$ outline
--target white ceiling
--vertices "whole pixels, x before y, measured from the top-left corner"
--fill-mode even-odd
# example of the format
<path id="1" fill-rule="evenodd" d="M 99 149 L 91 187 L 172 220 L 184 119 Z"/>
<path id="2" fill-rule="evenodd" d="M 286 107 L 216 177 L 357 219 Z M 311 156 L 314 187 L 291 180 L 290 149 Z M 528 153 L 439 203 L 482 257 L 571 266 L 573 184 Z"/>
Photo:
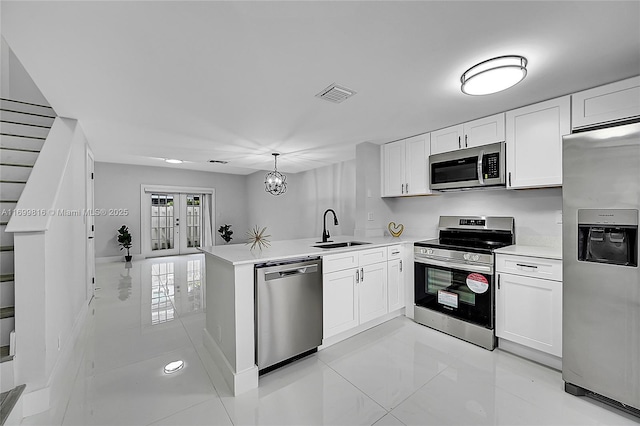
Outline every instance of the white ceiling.
<path id="1" fill-rule="evenodd" d="M 362 142 L 384 143 L 640 74 L 640 1 L 601 1 L 569 2 L 477 1 L 301 2 L 126 1 L 42 1 L 1 1 L 1 33 L 58 115 L 79 119 L 98 161 L 163 166 L 245 174 L 274 167 L 271 152 L 280 152 L 279 170 L 297 172 L 355 158 L 355 145 Z M 471 97 L 460 93 L 459 75 L 477 62 L 503 54 L 521 54 L 530 60 L 526 80 L 512 88 L 494 95 Z M 339 105 L 315 98 L 315 94 L 334 82 L 355 90 L 357 94 Z M 161 158 L 178 158 L 188 162 L 181 165 L 167 165 Z M 210 158 L 230 161 L 227 165 L 208 164 Z"/>

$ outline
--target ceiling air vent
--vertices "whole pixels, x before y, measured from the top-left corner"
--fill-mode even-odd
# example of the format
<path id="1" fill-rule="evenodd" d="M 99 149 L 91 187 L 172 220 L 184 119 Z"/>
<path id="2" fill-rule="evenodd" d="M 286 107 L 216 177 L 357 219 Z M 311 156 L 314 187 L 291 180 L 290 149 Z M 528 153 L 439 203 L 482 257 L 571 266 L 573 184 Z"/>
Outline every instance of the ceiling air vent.
<path id="1" fill-rule="evenodd" d="M 209 160 L 209 163 L 220 164 L 227 164 L 228 162 L 229 161 L 221 160 Z"/>
<path id="2" fill-rule="evenodd" d="M 356 92 L 350 89 L 336 85 L 337 84 L 333 84 L 323 90 L 315 96 L 322 99 L 336 103 L 339 103 L 352 96 L 356 94 Z"/>

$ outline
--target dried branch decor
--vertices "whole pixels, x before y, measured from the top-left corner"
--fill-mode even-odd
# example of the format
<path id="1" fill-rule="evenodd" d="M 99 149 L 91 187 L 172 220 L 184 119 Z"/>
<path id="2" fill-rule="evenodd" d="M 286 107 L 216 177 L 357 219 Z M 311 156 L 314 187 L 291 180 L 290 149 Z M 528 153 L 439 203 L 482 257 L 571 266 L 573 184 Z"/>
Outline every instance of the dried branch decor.
<path id="1" fill-rule="evenodd" d="M 266 227 L 260 229 L 258 225 L 247 232 L 248 240 L 246 244 L 251 244 L 250 250 L 252 250 L 257 247 L 261 250 L 265 248 L 270 246 L 270 243 L 267 237 L 271 237 L 271 235 L 265 235 Z"/>

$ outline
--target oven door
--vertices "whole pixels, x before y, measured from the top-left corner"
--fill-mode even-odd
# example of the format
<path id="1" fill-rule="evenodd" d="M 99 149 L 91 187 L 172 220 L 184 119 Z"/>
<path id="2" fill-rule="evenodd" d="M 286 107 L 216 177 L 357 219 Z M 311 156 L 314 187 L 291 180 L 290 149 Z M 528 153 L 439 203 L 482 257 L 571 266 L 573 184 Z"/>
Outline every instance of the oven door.
<path id="1" fill-rule="evenodd" d="M 494 288 L 493 267 L 488 265 L 478 265 L 462 264 L 442 259 L 428 259 L 415 257 L 415 304 L 489 329 L 494 329 L 493 313 L 494 309 Z"/>

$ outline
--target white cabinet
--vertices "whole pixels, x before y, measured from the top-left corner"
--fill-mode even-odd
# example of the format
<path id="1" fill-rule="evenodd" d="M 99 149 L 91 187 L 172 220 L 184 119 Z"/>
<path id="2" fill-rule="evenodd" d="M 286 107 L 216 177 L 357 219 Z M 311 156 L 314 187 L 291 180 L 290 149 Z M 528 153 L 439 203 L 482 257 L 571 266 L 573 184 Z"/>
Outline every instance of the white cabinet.
<path id="1" fill-rule="evenodd" d="M 387 292 L 388 312 L 392 312 L 403 307 L 405 304 L 404 285 L 405 287 L 404 276 L 403 253 L 401 245 L 388 246 L 387 279 Z"/>
<path id="2" fill-rule="evenodd" d="M 505 113 L 497 114 L 454 126 L 431 132 L 431 154 L 453 151 L 459 149 L 479 146 L 497 142 L 501 142 L 505 140 Z"/>
<path id="3" fill-rule="evenodd" d="M 323 337 L 327 338 L 357 326 L 387 313 L 387 247 L 375 248 L 323 256 Z"/>
<path id="4" fill-rule="evenodd" d="M 566 96 L 506 112 L 506 122 L 507 184 L 509 188 L 530 188 L 562 185 L 562 136 L 570 133 L 570 97 Z"/>
<path id="5" fill-rule="evenodd" d="M 523 256 L 496 254 L 496 268 L 498 284 L 496 298 L 496 336 L 558 357 L 562 356 L 562 260 Z"/>
<path id="6" fill-rule="evenodd" d="M 422 195 L 430 193 L 428 182 L 427 167 L 430 142 L 430 135 L 429 133 L 382 145 L 382 196 L 390 196 Z"/>
<path id="7" fill-rule="evenodd" d="M 576 93 L 572 95 L 572 128 L 577 129 L 594 125 L 614 122 L 640 116 L 640 76 L 639 76 Z"/>
<path id="8" fill-rule="evenodd" d="M 358 290 L 356 282 L 356 268 L 352 268 L 344 270 L 330 273 L 325 273 L 323 277 L 323 336 L 326 338 L 344 331 L 351 329 L 359 324 L 358 299 Z"/>

